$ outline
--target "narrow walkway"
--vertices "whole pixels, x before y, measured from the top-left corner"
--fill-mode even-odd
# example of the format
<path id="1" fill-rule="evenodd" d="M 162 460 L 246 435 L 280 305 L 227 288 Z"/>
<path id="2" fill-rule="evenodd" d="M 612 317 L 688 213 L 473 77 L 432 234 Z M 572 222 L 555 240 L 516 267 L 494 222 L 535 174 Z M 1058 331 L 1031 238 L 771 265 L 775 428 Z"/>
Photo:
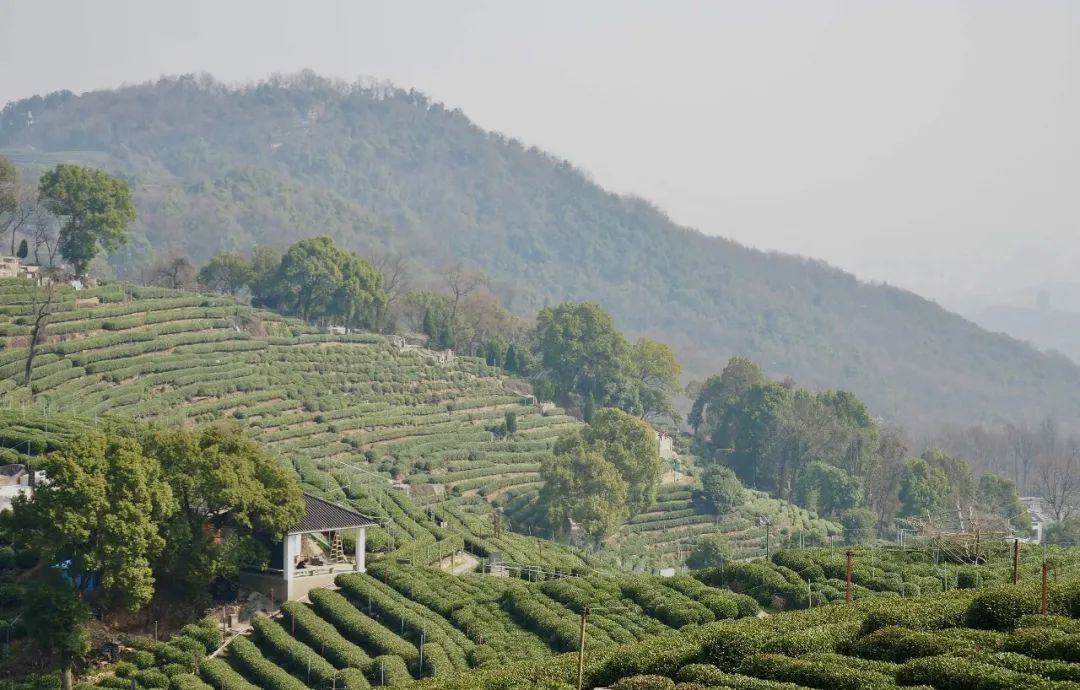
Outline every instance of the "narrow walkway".
<path id="1" fill-rule="evenodd" d="M 478 559 L 466 552 L 458 551 L 453 556 L 442 559 L 437 565 L 439 569 L 455 575 L 460 575 L 473 572 L 479 563 Z"/>

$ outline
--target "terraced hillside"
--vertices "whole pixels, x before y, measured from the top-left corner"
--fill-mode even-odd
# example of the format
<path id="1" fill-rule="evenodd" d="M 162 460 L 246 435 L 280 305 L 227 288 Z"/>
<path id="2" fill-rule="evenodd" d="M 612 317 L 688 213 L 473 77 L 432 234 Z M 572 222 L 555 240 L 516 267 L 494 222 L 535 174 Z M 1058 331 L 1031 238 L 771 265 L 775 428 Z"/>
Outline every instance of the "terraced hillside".
<path id="1" fill-rule="evenodd" d="M 884 690 L 907 687 L 947 690 L 1071 690 L 1080 687 L 1080 667 L 1076 654 L 1080 640 L 1080 581 L 1074 577 L 1051 582 L 1046 615 L 1040 615 L 1039 587 L 1006 585 L 980 590 L 960 590 L 903 600 L 878 597 L 854 603 L 738 621 L 709 623 L 626 645 L 601 647 L 590 652 L 583 670 L 583 687 L 610 687 L 616 690 L 697 690 L 703 688 L 728 688 L 734 690 Z M 567 654 L 551 660 L 521 663 L 424 682 L 420 687 L 448 690 L 490 690 L 572 688 L 578 684 L 577 654 Z"/>
<path id="2" fill-rule="evenodd" d="M 551 656 L 578 649 L 581 609 L 589 606 L 587 687 L 639 674 L 657 674 L 707 686 L 771 690 L 896 687 L 898 680 L 917 676 L 923 684 L 945 689 L 968 686 L 928 682 L 956 657 L 991 655 L 975 661 L 1018 672 L 1077 681 L 1059 666 L 1022 660 L 1015 653 L 1043 659 L 1070 654 L 1079 623 L 1020 616 L 1038 611 L 1038 577 L 1043 555 L 1037 547 L 1025 548 L 1021 555 L 1021 587 L 1012 588 L 1007 544 L 988 549 L 978 564 L 935 563 L 937 547 L 926 543 L 911 549 L 858 549 L 854 551 L 853 594 L 857 606 L 843 606 L 844 549 L 784 550 L 769 561 L 738 563 L 669 578 L 624 574 L 598 574 L 570 577 L 539 575 L 537 581 L 477 574 L 459 576 L 387 559 L 376 561 L 367 574 L 340 575 L 335 589 L 314 589 L 307 602 L 284 603 L 279 617 L 256 620 L 252 634 L 235 639 L 217 659 L 205 660 L 185 637 L 204 635 L 193 628 L 166 644 L 134 639 L 130 643 L 151 653 L 142 657 L 143 673 L 124 666 L 115 670 L 149 688 L 154 663 L 178 686 L 182 681 L 231 688 L 301 688 L 399 686 L 432 677 L 440 680 L 432 687 L 517 688 L 542 679 L 545 688 L 561 688 L 573 680 L 573 660 Z M 1080 562 L 1080 551 L 1052 550 L 1051 611 L 1073 615 L 1080 613 L 1080 582 L 1068 579 Z M 926 669 L 911 659 L 943 655 Z M 795 686 L 761 685 L 764 680 L 794 682 Z M 782 609 L 810 609 L 793 616 L 778 611 Z M 768 606 L 775 615 L 757 617 Z M 862 658 L 892 665 L 862 663 Z"/>
<path id="3" fill-rule="evenodd" d="M 25 284 L 0 283 L 0 389 L 6 409 L 50 411 L 89 418 L 109 414 L 175 423 L 232 418 L 243 423 L 257 440 L 293 462 L 304 480 L 329 492 L 333 476 L 347 480 L 364 475 L 419 484 L 436 481 L 455 494 L 483 493 L 493 496 L 535 488 L 539 459 L 556 435 L 577 422 L 559 412 L 542 415 L 505 387 L 497 371 L 472 358 L 444 359 L 424 350 L 395 348 L 379 336 L 331 336 L 269 312 L 250 309 L 225 298 L 122 285 L 63 292 L 34 364 L 31 391 L 21 386 L 32 298 Z M 497 439 L 498 427 L 508 409 L 518 414 L 518 431 L 513 438 Z"/>
<path id="4" fill-rule="evenodd" d="M 85 428 L 106 416 L 152 419 L 171 424 L 230 419 L 245 426 L 254 438 L 290 462 L 307 488 L 338 499 L 347 498 L 370 514 L 395 518 L 371 534 L 372 548 L 413 546 L 416 556 L 431 562 L 465 546 L 483 555 L 496 551 L 510 563 L 568 569 L 585 565 L 580 557 L 551 545 L 546 555 L 534 541 L 497 527 L 489 514 L 494 502 L 522 532 L 542 534 L 533 500 L 539 487 L 539 465 L 556 437 L 579 422 L 557 410 L 543 415 L 512 390 L 498 371 L 473 358 L 452 358 L 415 348 L 399 348 L 377 335 L 331 335 L 271 312 L 245 307 L 228 298 L 117 283 L 79 291 L 66 288 L 60 293 L 34 363 L 31 389 L 22 386 L 34 293 L 25 282 L 0 280 L 0 393 L 9 423 L 0 427 L 0 459 L 13 462 L 55 447 L 67 428 Z M 662 486 L 656 506 L 631 521 L 614 541 L 610 567 L 643 571 L 682 564 L 696 537 L 717 530 L 730 532 L 737 559 L 765 555 L 765 519 L 778 546 L 801 531 L 831 534 L 839 529 L 784 503 L 756 494 L 743 508 L 719 518 L 698 513 L 691 504 L 692 476 L 685 482 Z M 517 432 L 505 438 L 499 429 L 508 411 L 517 416 Z M 392 488 L 412 487 L 410 499 Z"/>
<path id="5" fill-rule="evenodd" d="M 816 545 L 833 541 L 842 536 L 842 525 L 822 519 L 795 505 L 772 498 L 762 492 L 747 490 L 748 500 L 726 515 L 710 515 L 694 506 L 691 496 L 698 483 L 662 486 L 658 492 L 657 501 L 648 511 L 632 518 L 622 529 L 612 545 L 612 555 L 621 569 L 648 572 L 661 568 L 685 566 L 686 560 L 700 537 L 718 532 L 723 533 L 731 546 L 733 558 L 737 560 L 762 557 L 784 546 Z"/>

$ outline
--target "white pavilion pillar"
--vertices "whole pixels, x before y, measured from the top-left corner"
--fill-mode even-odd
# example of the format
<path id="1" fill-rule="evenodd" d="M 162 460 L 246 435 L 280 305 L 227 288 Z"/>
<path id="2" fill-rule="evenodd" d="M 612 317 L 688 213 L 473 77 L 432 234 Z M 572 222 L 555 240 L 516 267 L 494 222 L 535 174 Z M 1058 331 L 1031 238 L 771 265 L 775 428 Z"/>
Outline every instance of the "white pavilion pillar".
<path id="1" fill-rule="evenodd" d="M 354 570 L 361 572 L 366 572 L 365 553 L 366 531 L 366 527 L 360 527 L 356 529 L 355 542 L 355 559 Z"/>
<path id="2" fill-rule="evenodd" d="M 297 555 L 301 552 L 302 544 L 302 534 L 286 534 L 283 545 L 284 553 L 283 571 L 284 587 L 283 598 L 287 600 L 292 598 L 292 587 L 295 571 L 295 560 Z"/>

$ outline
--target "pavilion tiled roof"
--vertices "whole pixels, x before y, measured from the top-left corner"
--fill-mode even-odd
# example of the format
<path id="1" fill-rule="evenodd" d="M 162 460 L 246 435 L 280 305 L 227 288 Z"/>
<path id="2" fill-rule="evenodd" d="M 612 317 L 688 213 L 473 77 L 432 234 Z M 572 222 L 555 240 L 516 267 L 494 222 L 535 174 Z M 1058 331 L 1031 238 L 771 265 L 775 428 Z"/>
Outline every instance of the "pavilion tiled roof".
<path id="1" fill-rule="evenodd" d="M 295 525 L 286 531 L 291 534 L 320 531 L 327 531 L 370 526 L 376 524 L 374 520 L 356 511 L 304 492 L 305 509 L 305 516 Z"/>

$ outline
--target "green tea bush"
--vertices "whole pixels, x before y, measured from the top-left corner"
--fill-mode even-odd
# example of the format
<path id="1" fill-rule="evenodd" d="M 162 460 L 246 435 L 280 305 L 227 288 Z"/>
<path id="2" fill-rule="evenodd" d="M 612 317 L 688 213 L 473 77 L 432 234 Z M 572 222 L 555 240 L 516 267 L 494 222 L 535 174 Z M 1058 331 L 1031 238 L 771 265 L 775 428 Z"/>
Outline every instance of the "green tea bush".
<path id="1" fill-rule="evenodd" d="M 413 679 L 404 661 L 398 656 L 385 655 L 374 658 L 369 673 L 369 679 L 374 686 L 403 686 L 411 683 Z"/>
<path id="2" fill-rule="evenodd" d="M 983 663 L 964 657 L 942 655 L 911 660 L 902 666 L 897 674 L 896 681 L 902 685 L 928 685 L 940 690 L 1041 690 L 1047 687 L 1046 681 L 988 663 Z"/>
<path id="3" fill-rule="evenodd" d="M 229 656 L 256 684 L 264 690 L 307 690 L 307 686 L 303 683 L 294 678 L 271 661 L 265 658 L 253 642 L 246 637 L 237 637 L 229 646 Z"/>
<path id="4" fill-rule="evenodd" d="M 169 679 L 167 675 L 158 669 L 148 668 L 136 672 L 134 678 L 140 687 L 147 688 L 169 688 Z"/>
<path id="5" fill-rule="evenodd" d="M 803 630 L 782 633 L 771 639 L 763 648 L 764 652 L 781 654 L 789 656 L 800 656 L 814 652 L 832 652 L 854 640 L 859 634 L 860 624 L 856 622 L 846 622 L 811 627 Z"/>
<path id="6" fill-rule="evenodd" d="M 309 597 L 317 613 L 332 624 L 347 638 L 353 642 L 378 655 L 392 655 L 401 657 L 411 664 L 415 663 L 418 657 L 418 651 L 416 647 L 358 610 L 342 595 L 334 591 L 317 589 L 310 592 Z"/>
<path id="7" fill-rule="evenodd" d="M 673 690 L 675 683 L 672 679 L 664 676 L 654 675 L 638 675 L 623 678 L 617 681 L 611 686 L 612 690 Z"/>
<path id="8" fill-rule="evenodd" d="M 260 690 L 259 687 L 249 682 L 224 661 L 217 658 L 206 658 L 199 664 L 199 674 L 209 685 L 218 690 Z"/>
<path id="9" fill-rule="evenodd" d="M 854 656 L 869 659 L 901 663 L 914 658 L 933 656 L 966 649 L 975 649 L 974 645 L 968 641 L 948 638 L 939 634 L 890 626 L 878 629 L 856 640 L 847 647 L 847 651 Z"/>
<path id="10" fill-rule="evenodd" d="M 313 648 L 319 650 L 320 654 L 339 668 L 357 668 L 365 672 L 370 666 L 372 660 L 361 648 L 345 639 L 332 624 L 321 618 L 305 605 L 295 601 L 287 601 L 282 604 L 281 609 L 284 615 L 283 625 L 295 631 L 295 635 Z"/>
<path id="11" fill-rule="evenodd" d="M 1038 591 L 1030 586 L 1021 587 L 998 587 L 980 592 L 972 600 L 966 612 L 966 622 L 969 627 L 993 630 L 1009 630 L 1015 628 L 1021 619 L 1026 615 L 1038 613 L 1040 604 Z"/>
<path id="12" fill-rule="evenodd" d="M 1007 638 L 1003 646 L 1004 651 L 1016 652 L 1039 659 L 1054 659 L 1072 662 L 1080 662 L 1080 634 L 1074 634 L 1047 627 L 1026 627 L 1017 630 Z"/>
<path id="13" fill-rule="evenodd" d="M 176 675 L 171 677 L 169 686 L 170 690 L 214 690 L 213 687 L 205 683 L 197 676 L 189 674 Z"/>
<path id="14" fill-rule="evenodd" d="M 896 687 L 896 681 L 891 677 L 877 672 L 858 668 L 851 664 L 822 659 L 810 660 L 773 654 L 757 654 L 744 659 L 738 669 L 739 673 L 763 679 L 794 683 L 803 686 L 825 690 L 884 690 Z"/>
<path id="15" fill-rule="evenodd" d="M 332 683 L 337 674 L 334 666 L 325 660 L 316 650 L 294 638 L 277 622 L 268 618 L 256 618 L 253 622 L 254 637 L 259 643 L 259 647 L 278 663 L 295 675 L 301 675 L 310 682 L 321 684 Z"/>
<path id="16" fill-rule="evenodd" d="M 1051 680 L 1080 682 L 1080 664 L 1051 659 L 1034 659 L 1019 653 L 1007 652 L 1001 652 L 990 654 L 974 656 L 974 660 L 984 663 L 988 663 L 1031 676 L 1043 677 Z"/>
<path id="17" fill-rule="evenodd" d="M 862 627 L 863 634 L 885 627 L 896 626 L 919 630 L 935 630 L 961 626 L 964 622 L 970 600 L 970 596 L 962 592 L 958 593 L 915 600 L 897 599 L 877 607 L 869 612 L 864 619 Z"/>

